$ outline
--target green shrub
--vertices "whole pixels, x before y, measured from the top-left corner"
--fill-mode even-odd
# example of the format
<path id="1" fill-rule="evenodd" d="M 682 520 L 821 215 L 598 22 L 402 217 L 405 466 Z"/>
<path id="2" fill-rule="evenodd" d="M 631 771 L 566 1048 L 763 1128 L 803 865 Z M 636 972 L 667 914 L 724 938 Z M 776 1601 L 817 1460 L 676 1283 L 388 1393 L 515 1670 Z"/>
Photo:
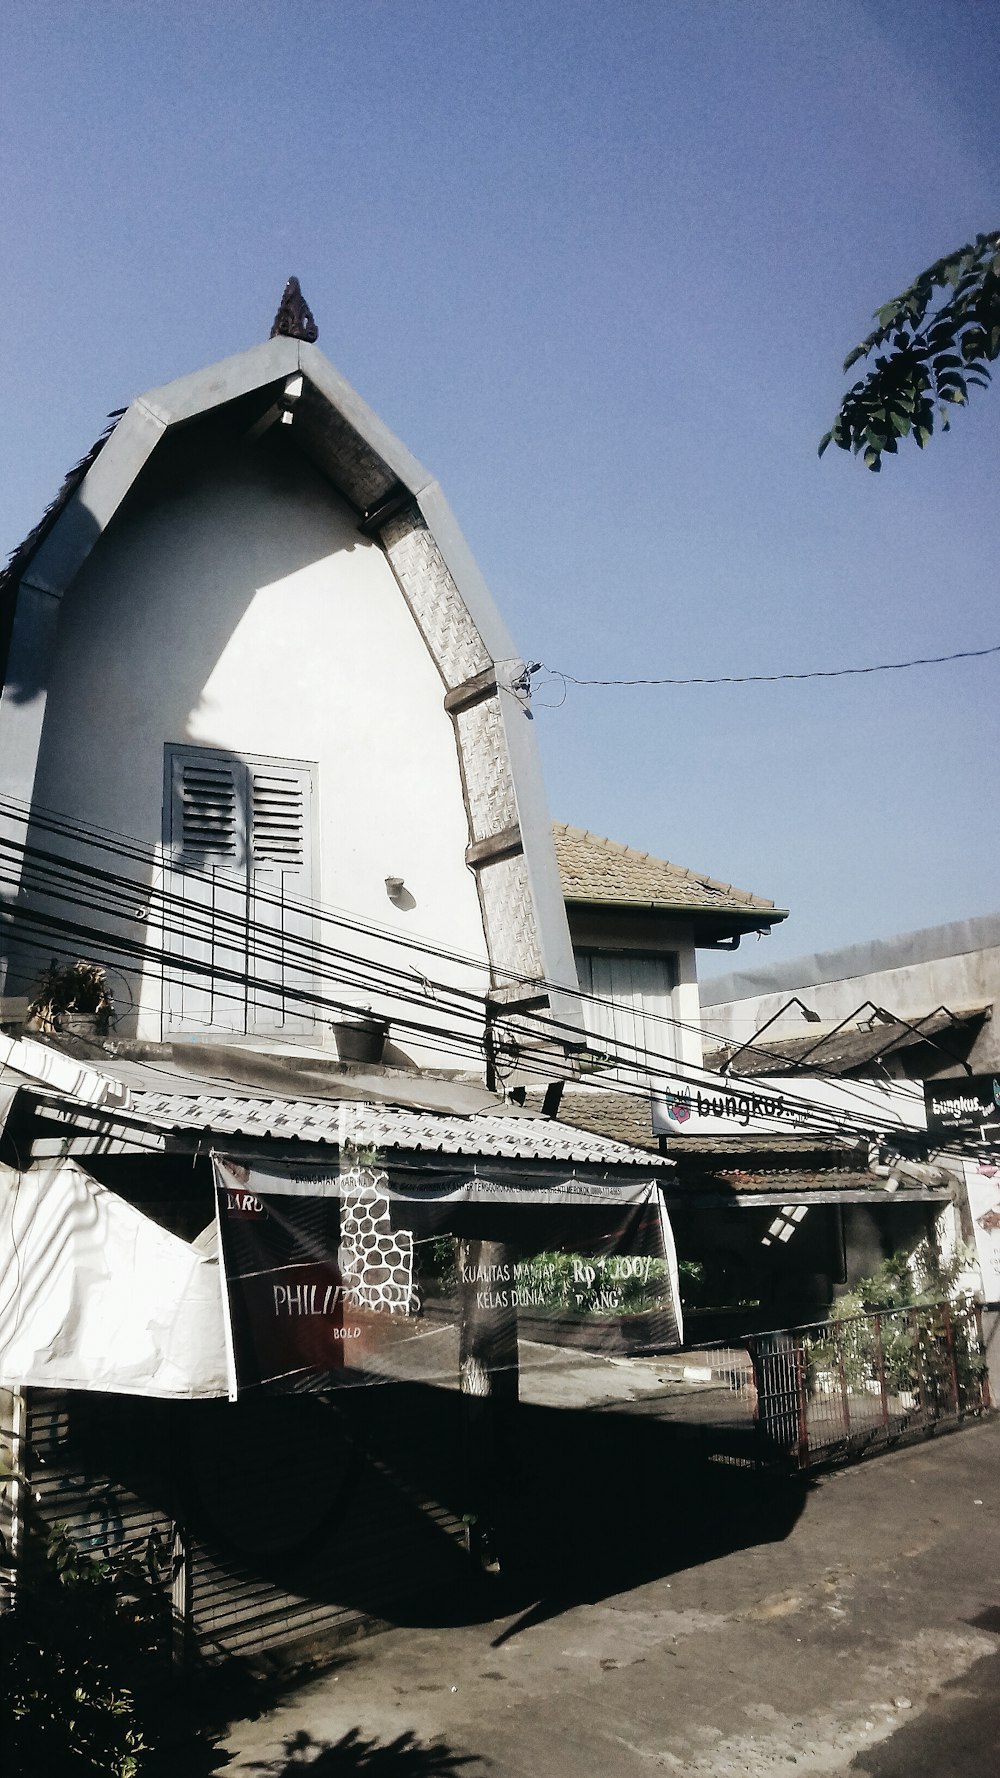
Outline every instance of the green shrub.
<path id="1" fill-rule="evenodd" d="M 26 1547 L 18 1569 L 15 1609 L 0 1621 L 0 1662 L 4 1675 L 0 1744 L 4 1749 L 3 1778 L 71 1778 L 98 1773 L 113 1778 L 137 1778 L 146 1768 L 148 1724 L 162 1650 L 167 1602 L 160 1574 L 163 1554 L 152 1538 L 141 1556 L 132 1551 L 99 1561 L 80 1553 L 63 1525 L 49 1528 L 33 1517 L 26 1530 Z"/>

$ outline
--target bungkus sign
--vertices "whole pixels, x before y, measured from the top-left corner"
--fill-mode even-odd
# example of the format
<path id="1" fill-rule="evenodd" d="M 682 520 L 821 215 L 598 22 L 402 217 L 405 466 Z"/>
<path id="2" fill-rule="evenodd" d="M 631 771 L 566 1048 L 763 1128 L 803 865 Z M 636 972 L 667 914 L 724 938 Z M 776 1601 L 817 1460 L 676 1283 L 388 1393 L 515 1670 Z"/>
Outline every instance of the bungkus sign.
<path id="1" fill-rule="evenodd" d="M 922 1086 L 919 1082 L 898 1081 L 884 1084 L 867 1081 L 818 1079 L 810 1077 L 756 1077 L 751 1080 L 707 1074 L 699 1082 L 666 1082 L 653 1096 L 653 1133 L 674 1139 L 710 1135 L 747 1135 L 833 1131 L 840 1123 L 862 1131 L 923 1130 L 926 1126 Z"/>
<path id="2" fill-rule="evenodd" d="M 975 1133 L 995 1139 L 1000 1136 L 1000 1078 L 991 1075 L 949 1077 L 926 1082 L 924 1088 L 928 1130 L 935 1133 Z"/>

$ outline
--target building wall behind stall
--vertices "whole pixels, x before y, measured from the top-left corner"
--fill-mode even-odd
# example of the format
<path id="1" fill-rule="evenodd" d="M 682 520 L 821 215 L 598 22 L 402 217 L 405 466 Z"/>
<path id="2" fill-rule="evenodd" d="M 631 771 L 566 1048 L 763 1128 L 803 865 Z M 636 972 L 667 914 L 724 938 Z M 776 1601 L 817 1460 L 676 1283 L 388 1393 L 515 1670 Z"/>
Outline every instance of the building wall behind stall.
<path id="1" fill-rule="evenodd" d="M 386 929 L 485 959 L 485 946 L 476 886 L 463 857 L 469 836 L 453 729 L 443 706 L 443 685 L 380 549 L 358 533 L 356 516 L 278 430 L 255 445 L 195 448 L 187 434 L 160 450 L 64 599 L 35 790 L 35 803 L 135 838 L 162 863 L 164 746 L 178 744 L 312 765 L 317 791 L 315 895 L 322 903 Z M 323 942 L 406 965 L 407 954 L 331 925 L 322 931 Z M 141 1036 L 160 1036 L 160 983 L 151 971 L 143 981 L 141 1015 L 131 1022 Z M 486 975 L 451 966 L 454 979 L 481 993 Z M 371 996 L 330 986 L 329 993 L 362 1005 Z M 385 878 L 402 878 L 406 894 L 390 901 Z M 427 975 L 448 975 L 448 966 L 434 959 L 420 966 Z"/>
<path id="2" fill-rule="evenodd" d="M 1000 1002 L 1000 915 L 990 915 L 794 960 L 753 971 L 739 971 L 701 983 L 704 1028 L 727 1042 L 744 1043 L 796 993 L 819 1015 L 823 1026 L 832 1026 L 869 1001 L 905 1019 L 917 1019 L 943 1004 L 953 1011 Z M 995 1018 L 986 1022 L 969 1057 L 974 1072 L 987 1072 L 1000 1066 L 1000 1022 Z M 795 1007 L 769 1029 L 769 1038 L 802 1037 L 810 1030 Z M 942 1056 L 942 1070 L 949 1072 L 947 1060 Z"/>

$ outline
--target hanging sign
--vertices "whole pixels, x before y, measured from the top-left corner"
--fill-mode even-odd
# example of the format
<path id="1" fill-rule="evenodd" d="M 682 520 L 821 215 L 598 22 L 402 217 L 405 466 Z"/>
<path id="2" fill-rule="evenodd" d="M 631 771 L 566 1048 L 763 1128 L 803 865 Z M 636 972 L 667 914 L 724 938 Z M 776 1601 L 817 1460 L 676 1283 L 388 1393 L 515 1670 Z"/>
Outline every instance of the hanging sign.
<path id="1" fill-rule="evenodd" d="M 577 1181 L 536 1187 L 489 1179 L 423 1174 L 412 1188 L 377 1168 L 362 1166 L 341 1173 L 215 1158 L 216 1202 L 232 1397 L 259 1390 L 292 1392 L 398 1381 L 455 1381 L 463 1326 L 494 1319 L 500 1348 L 513 1328 L 535 1341 L 620 1353 L 670 1350 L 680 1344 L 681 1320 L 673 1242 L 661 1194 L 653 1181 L 615 1186 Z"/>
<path id="2" fill-rule="evenodd" d="M 941 1135 L 964 1134 L 994 1139 L 1000 1138 L 1000 1078 L 993 1075 L 978 1076 L 958 1076 L 926 1081 L 924 1087 L 928 1132 Z"/>
<path id="3" fill-rule="evenodd" d="M 925 1128 L 924 1102 L 920 1083 L 905 1081 L 888 1083 L 792 1076 L 744 1078 L 708 1073 L 697 1084 L 665 1082 L 653 1095 L 653 1133 L 679 1139 L 689 1136 L 718 1136 L 808 1133 L 819 1134 L 834 1130 L 840 1120 L 846 1127 L 885 1130 Z"/>

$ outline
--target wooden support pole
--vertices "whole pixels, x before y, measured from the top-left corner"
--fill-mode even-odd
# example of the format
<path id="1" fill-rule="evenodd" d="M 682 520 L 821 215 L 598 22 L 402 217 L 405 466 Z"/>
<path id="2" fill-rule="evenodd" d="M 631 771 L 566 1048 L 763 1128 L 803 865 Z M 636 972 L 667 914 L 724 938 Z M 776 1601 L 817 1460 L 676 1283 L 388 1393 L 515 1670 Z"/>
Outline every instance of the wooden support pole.
<path id="1" fill-rule="evenodd" d="M 497 1241 L 461 1239 L 458 1254 L 461 1285 L 460 1383 L 470 1551 L 487 1573 L 500 1571 L 496 1524 L 502 1516 L 511 1467 L 510 1457 L 519 1387 L 516 1307 L 513 1301 L 515 1282 L 515 1253 L 509 1244 Z"/>

